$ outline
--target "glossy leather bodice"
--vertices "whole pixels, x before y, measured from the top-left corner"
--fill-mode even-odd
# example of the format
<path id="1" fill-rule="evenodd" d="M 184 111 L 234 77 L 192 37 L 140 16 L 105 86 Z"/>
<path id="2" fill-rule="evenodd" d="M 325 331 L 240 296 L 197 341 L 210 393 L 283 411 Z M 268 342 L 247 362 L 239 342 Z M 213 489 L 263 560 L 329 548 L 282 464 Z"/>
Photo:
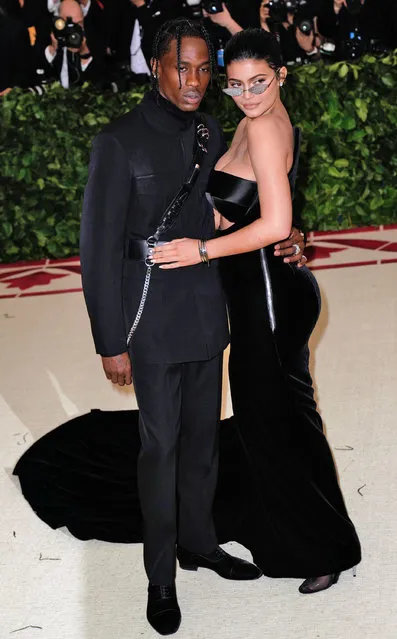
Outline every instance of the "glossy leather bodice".
<path id="1" fill-rule="evenodd" d="M 236 176 L 226 172 L 213 170 L 211 174 L 208 186 L 208 191 L 212 197 L 215 208 L 229 221 L 237 225 L 237 227 L 245 226 L 260 216 L 257 185 L 256 181 L 251 180 Z M 294 190 L 295 182 L 298 168 L 300 145 L 300 129 L 294 128 L 294 156 L 293 165 L 288 175 L 292 193 Z M 237 229 L 231 228 L 230 231 Z"/>
<path id="2" fill-rule="evenodd" d="M 311 297 L 313 303 L 310 307 L 310 315 L 318 315 L 318 298 L 313 280 L 305 267 L 299 269 L 274 254 L 274 248 L 271 244 L 265 248 L 223 258 L 220 265 L 223 284 L 228 300 L 229 316 L 232 333 L 238 327 L 239 334 L 245 333 L 246 327 L 241 326 L 240 317 L 241 308 L 252 308 L 249 330 L 257 334 L 259 340 L 263 329 L 259 326 L 255 329 L 259 314 L 254 308 L 256 304 L 261 305 L 265 299 L 266 312 L 260 323 L 266 322 L 273 334 L 277 334 L 281 338 L 279 349 L 288 346 L 290 330 L 288 319 L 294 316 L 291 306 L 292 299 L 297 305 L 302 296 Z M 220 171 L 213 171 L 208 186 L 208 190 L 218 211 L 233 225 L 220 232 L 220 236 L 230 234 L 260 217 L 260 209 L 257 182 Z M 294 188 L 298 165 L 300 141 L 300 131 L 295 129 L 294 161 L 288 176 L 292 193 Z M 305 318 L 300 331 L 301 343 L 305 342 L 312 323 L 310 318 Z"/>

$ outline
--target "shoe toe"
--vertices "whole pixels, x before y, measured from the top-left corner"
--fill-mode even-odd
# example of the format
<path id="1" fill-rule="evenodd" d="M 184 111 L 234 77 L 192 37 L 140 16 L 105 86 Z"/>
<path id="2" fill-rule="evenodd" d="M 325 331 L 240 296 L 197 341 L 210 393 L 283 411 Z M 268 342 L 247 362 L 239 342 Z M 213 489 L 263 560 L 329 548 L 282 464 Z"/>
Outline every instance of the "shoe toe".
<path id="1" fill-rule="evenodd" d="M 261 570 L 254 564 L 249 563 L 244 561 L 238 561 L 233 568 L 233 574 L 237 579 L 246 580 L 254 580 L 260 578 L 263 574 Z"/>
<path id="2" fill-rule="evenodd" d="M 181 621 L 181 613 L 177 610 L 169 610 L 156 614 L 149 618 L 149 621 L 152 626 L 159 634 L 164 635 L 168 635 L 176 633 L 179 628 Z"/>

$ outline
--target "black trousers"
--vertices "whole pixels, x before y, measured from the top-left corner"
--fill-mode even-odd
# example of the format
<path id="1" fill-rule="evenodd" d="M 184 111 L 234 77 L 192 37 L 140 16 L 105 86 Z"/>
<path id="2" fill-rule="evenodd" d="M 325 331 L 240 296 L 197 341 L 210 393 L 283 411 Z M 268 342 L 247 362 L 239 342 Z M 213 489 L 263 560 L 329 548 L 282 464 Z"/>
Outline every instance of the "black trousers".
<path id="1" fill-rule="evenodd" d="M 145 568 L 150 582 L 157 585 L 167 585 L 175 579 L 176 563 L 176 543 L 193 552 L 209 553 L 216 547 L 217 542 L 212 515 L 212 509 L 218 470 L 218 432 L 221 404 L 222 368 L 223 354 L 208 361 L 172 364 L 132 362 L 134 385 L 140 413 L 141 450 L 138 462 L 138 485 L 144 524 L 144 558 Z"/>

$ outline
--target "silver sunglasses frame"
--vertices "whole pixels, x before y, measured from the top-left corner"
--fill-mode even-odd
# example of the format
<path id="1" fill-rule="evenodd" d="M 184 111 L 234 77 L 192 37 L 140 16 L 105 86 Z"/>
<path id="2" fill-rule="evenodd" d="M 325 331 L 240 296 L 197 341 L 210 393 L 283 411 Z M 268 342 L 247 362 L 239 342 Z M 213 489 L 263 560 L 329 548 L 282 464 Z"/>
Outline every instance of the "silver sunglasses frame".
<path id="1" fill-rule="evenodd" d="M 240 97 L 247 91 L 255 95 L 260 95 L 264 93 L 271 85 L 275 78 L 277 77 L 278 71 L 276 71 L 274 76 L 268 84 L 264 83 L 259 85 L 255 85 L 246 90 L 246 89 L 230 87 L 224 88 L 223 87 L 222 92 L 231 97 Z"/>

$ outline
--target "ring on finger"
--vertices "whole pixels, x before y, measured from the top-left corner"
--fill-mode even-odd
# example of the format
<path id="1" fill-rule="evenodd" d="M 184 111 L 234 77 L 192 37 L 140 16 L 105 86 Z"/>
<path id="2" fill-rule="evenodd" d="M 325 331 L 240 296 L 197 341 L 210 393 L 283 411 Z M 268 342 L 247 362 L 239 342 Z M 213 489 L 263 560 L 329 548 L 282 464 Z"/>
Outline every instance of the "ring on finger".
<path id="1" fill-rule="evenodd" d="M 300 248 L 299 244 L 295 243 L 291 246 L 293 246 L 295 250 L 294 255 L 298 255 L 300 252 Z"/>

